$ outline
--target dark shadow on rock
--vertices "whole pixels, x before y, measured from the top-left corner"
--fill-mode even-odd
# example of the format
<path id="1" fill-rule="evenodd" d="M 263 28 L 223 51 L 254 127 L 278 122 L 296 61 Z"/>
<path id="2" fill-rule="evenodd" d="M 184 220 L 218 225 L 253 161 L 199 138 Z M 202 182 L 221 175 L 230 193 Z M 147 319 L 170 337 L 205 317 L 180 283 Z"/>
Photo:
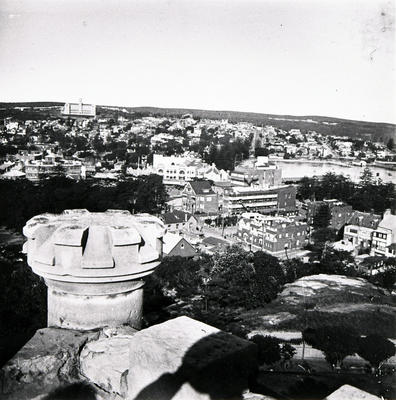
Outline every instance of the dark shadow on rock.
<path id="1" fill-rule="evenodd" d="M 184 356 L 180 367 L 173 373 L 166 373 L 162 375 L 154 382 L 142 389 L 134 400 L 170 400 L 186 382 L 197 392 L 209 395 L 211 400 L 235 400 L 242 399 L 242 394 L 249 386 L 249 380 L 254 379 L 258 369 L 256 346 L 252 343 L 224 332 L 219 332 L 203 338 L 190 347 Z"/>
<path id="2" fill-rule="evenodd" d="M 57 388 L 44 397 L 42 400 L 95 400 L 97 399 L 96 395 L 96 391 L 93 387 L 88 384 L 84 382 L 78 382 L 72 384 Z"/>

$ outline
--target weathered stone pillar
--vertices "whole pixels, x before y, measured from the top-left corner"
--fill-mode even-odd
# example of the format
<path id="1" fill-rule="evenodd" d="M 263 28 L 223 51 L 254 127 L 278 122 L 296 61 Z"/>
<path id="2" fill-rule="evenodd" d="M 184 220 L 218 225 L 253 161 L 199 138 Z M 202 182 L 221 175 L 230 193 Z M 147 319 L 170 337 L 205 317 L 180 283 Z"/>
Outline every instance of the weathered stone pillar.
<path id="1" fill-rule="evenodd" d="M 143 294 L 143 282 L 141 278 L 151 273 L 160 262 L 162 251 L 162 238 L 165 228 L 160 220 L 147 214 L 132 216 L 128 211 L 110 210 L 103 213 L 91 213 L 86 210 L 65 210 L 61 215 L 44 214 L 33 217 L 24 227 L 23 232 L 27 239 L 24 247 L 29 265 L 35 273 L 43 277 L 48 288 L 48 326 L 85 330 L 106 326 L 116 326 L 127 324 L 135 328 L 140 328 L 142 312 Z"/>

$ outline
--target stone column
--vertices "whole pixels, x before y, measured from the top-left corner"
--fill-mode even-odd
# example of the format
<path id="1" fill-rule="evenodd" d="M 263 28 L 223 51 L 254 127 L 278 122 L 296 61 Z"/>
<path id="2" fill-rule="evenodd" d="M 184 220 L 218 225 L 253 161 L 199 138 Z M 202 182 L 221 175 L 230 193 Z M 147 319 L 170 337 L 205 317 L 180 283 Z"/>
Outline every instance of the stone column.
<path id="1" fill-rule="evenodd" d="M 91 213 L 86 210 L 65 210 L 61 215 L 44 214 L 33 217 L 24 227 L 23 232 L 27 239 L 24 247 L 29 265 L 35 273 L 44 278 L 48 289 L 48 326 L 82 330 L 88 330 L 105 326 L 114 326 L 127 324 L 135 328 L 140 328 L 142 312 L 144 276 L 151 274 L 159 263 L 162 255 L 162 237 L 164 233 L 164 226 L 160 220 L 147 214 L 132 216 L 128 211 L 110 210 L 103 213 Z"/>

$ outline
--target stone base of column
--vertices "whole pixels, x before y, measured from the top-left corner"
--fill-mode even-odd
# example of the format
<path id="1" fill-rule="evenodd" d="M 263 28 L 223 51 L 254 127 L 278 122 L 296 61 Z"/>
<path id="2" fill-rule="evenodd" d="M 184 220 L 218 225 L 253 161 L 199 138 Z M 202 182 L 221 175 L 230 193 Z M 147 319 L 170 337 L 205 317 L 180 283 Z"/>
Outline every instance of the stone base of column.
<path id="1" fill-rule="evenodd" d="M 62 282 L 46 279 L 46 283 L 48 287 L 48 326 L 80 330 L 89 330 L 106 326 L 115 326 L 128 325 L 136 329 L 140 329 L 141 324 L 143 301 L 143 288 L 144 282 L 140 280 L 136 281 L 116 282 L 103 284 L 99 283 L 83 284 Z"/>
<path id="2" fill-rule="evenodd" d="M 249 388 L 249 380 L 258 369 L 256 344 L 221 331 L 211 326 L 187 317 L 179 317 L 137 332 L 131 338 L 129 342 L 129 356 L 130 362 L 127 380 L 128 391 L 127 400 L 181 400 L 242 399 L 242 394 Z"/>

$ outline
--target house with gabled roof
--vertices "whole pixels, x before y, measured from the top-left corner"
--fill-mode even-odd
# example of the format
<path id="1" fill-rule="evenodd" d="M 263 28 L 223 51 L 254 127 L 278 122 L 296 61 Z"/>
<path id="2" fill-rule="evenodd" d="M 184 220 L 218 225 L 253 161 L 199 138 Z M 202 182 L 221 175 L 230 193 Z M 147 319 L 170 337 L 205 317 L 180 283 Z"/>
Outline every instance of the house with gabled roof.
<path id="1" fill-rule="evenodd" d="M 353 211 L 352 215 L 347 223 L 344 228 L 344 233 L 343 237 L 344 241 L 351 243 L 356 251 L 357 252 L 367 250 L 371 247 L 373 233 L 377 228 L 381 220 L 381 216 L 377 214 L 370 213 L 357 211 Z"/>
<path id="2" fill-rule="evenodd" d="M 168 232 L 163 236 L 163 253 L 164 257 L 171 256 L 177 256 L 189 258 L 196 256 L 196 249 L 183 237 L 177 234 Z"/>
<path id="3" fill-rule="evenodd" d="M 183 201 L 185 210 L 194 214 L 197 213 L 213 215 L 218 213 L 218 199 L 217 195 L 213 190 L 210 182 L 206 180 L 194 180 L 196 181 L 187 182 L 183 191 Z"/>
<path id="4" fill-rule="evenodd" d="M 389 209 L 385 211 L 382 219 L 379 224 L 377 228 L 373 233 L 371 251 L 370 255 L 377 256 L 396 257 L 396 215 L 393 215 Z"/>
<path id="5" fill-rule="evenodd" d="M 171 212 L 169 212 L 159 215 L 159 217 L 163 222 L 168 232 L 178 232 L 182 230 L 195 231 L 199 230 L 199 223 L 197 218 L 192 214 L 184 211 L 178 210 L 174 210 Z"/>

